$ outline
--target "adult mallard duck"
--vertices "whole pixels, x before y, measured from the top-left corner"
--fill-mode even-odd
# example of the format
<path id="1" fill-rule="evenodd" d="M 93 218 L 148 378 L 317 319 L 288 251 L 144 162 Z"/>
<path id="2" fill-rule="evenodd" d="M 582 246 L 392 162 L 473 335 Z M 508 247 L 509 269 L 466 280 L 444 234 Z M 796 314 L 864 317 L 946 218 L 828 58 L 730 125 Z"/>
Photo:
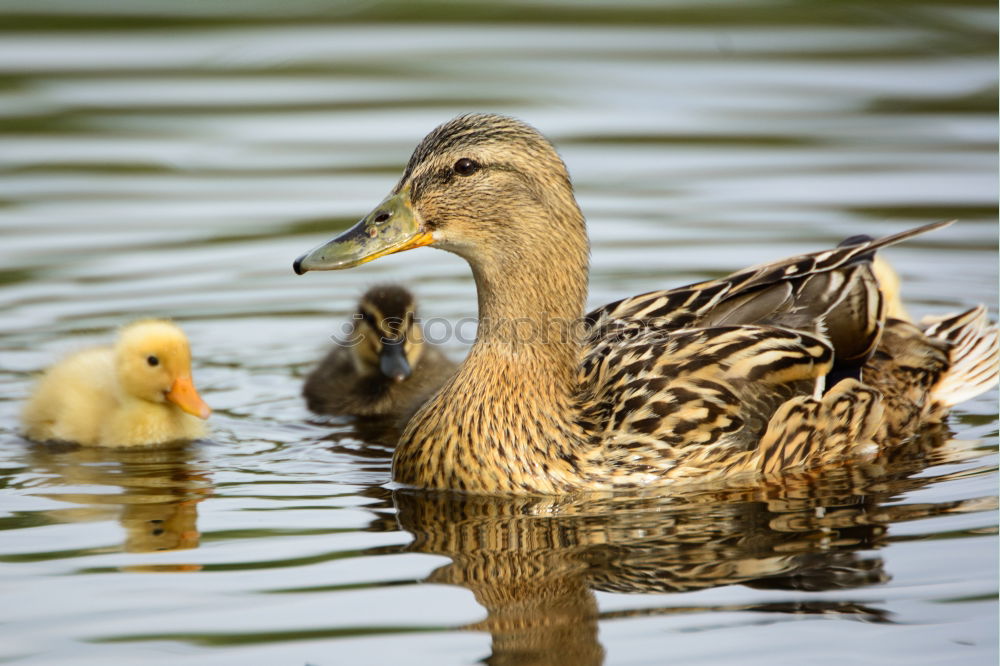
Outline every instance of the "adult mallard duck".
<path id="1" fill-rule="evenodd" d="M 389 285 L 370 288 L 359 301 L 351 337 L 331 350 L 307 379 L 303 391 L 309 409 L 318 413 L 363 416 L 408 417 L 453 374 L 456 366 L 437 347 L 424 341 L 412 294 L 403 287 Z"/>
<path id="2" fill-rule="evenodd" d="M 978 308 L 922 329 L 901 320 L 886 321 L 883 297 L 871 267 L 875 250 L 942 225 L 938 223 L 878 240 L 857 236 L 832 249 L 738 272 L 725 278 L 624 299 L 583 316 L 588 276 L 588 236 L 565 166 L 550 143 L 531 126 L 504 116 L 470 113 L 438 127 L 418 145 L 393 192 L 356 226 L 294 261 L 295 271 L 346 269 L 391 253 L 429 245 L 457 253 L 470 263 L 478 291 L 480 323 L 477 340 L 458 372 L 408 423 L 394 454 L 393 479 L 414 486 L 492 493 L 546 494 L 638 487 L 661 483 L 780 472 L 863 454 L 914 431 L 924 420 L 939 419 L 949 404 L 990 387 L 997 379 L 997 331 Z M 891 408 L 916 418 L 886 417 Z"/>
<path id="3" fill-rule="evenodd" d="M 65 441 L 90 446 L 123 447 L 161 444 L 174 441 L 196 439 L 206 434 L 203 421 L 212 412 L 194 388 L 191 372 L 191 359 L 188 341 L 182 330 L 171 322 L 160 320 L 143 320 L 122 328 L 115 346 L 101 347 L 80 351 L 57 363 L 43 375 L 23 411 L 22 420 L 27 438 L 38 441 Z"/>

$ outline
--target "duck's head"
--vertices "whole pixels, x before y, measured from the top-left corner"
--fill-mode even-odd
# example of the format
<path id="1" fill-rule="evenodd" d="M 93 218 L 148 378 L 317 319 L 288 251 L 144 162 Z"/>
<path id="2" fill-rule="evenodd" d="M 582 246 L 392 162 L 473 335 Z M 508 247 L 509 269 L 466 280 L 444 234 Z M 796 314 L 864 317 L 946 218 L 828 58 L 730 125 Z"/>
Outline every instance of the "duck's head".
<path id="1" fill-rule="evenodd" d="M 205 420 L 212 411 L 196 391 L 192 380 L 190 351 L 188 341 L 181 329 L 170 322 L 159 320 L 147 320 L 131 324 L 122 329 L 115 347 L 115 358 L 119 383 L 124 392 L 134 397 L 154 403 L 171 402 L 184 411 Z"/>
<path id="2" fill-rule="evenodd" d="M 353 227 L 294 261 L 294 269 L 298 275 L 310 270 L 332 270 L 349 268 L 394 253 L 423 246 L 435 246 L 463 256 L 474 266 L 491 261 L 502 267 L 533 254 L 536 247 L 568 246 L 586 254 L 586 236 L 565 165 L 549 141 L 531 126 L 510 117 L 488 114 L 464 114 L 436 128 L 415 149 L 399 182 L 385 200 Z"/>
<path id="3" fill-rule="evenodd" d="M 417 321 L 414 300 L 409 291 L 399 286 L 388 285 L 372 287 L 361 298 L 354 319 L 354 329 L 351 339 L 351 350 L 356 369 L 361 376 L 378 373 L 395 382 L 401 382 L 407 379 L 420 359 L 423 349 L 423 341 L 420 327 Z"/>

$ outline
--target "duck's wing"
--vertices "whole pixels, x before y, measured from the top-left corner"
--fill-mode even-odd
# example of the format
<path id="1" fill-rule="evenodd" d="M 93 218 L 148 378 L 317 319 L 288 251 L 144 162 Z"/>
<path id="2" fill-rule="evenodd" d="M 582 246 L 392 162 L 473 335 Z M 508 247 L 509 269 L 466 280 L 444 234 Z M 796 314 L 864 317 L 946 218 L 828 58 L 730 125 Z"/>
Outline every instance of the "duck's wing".
<path id="1" fill-rule="evenodd" d="M 870 265 L 877 249 L 948 224 L 937 223 L 878 240 L 855 237 L 836 248 L 741 271 L 723 279 L 635 297 L 604 307 L 591 315 L 590 338 L 580 365 L 581 402 L 586 406 L 584 424 L 597 435 L 605 465 L 620 471 L 618 485 L 640 485 L 657 477 L 731 475 L 739 472 L 768 473 L 825 463 L 870 448 L 884 412 L 879 392 L 858 382 L 862 367 L 880 340 L 885 321 L 883 299 Z"/>
<path id="2" fill-rule="evenodd" d="M 953 223 L 949 221 L 930 224 L 879 239 L 858 236 L 847 239 L 837 248 L 799 256 L 743 270 L 726 277 L 675 289 L 656 291 L 624 299 L 597 309 L 588 315 L 591 346 L 626 321 L 666 330 L 700 327 L 752 324 L 778 326 L 812 333 L 828 339 L 833 348 L 838 366 L 859 368 L 878 342 L 884 317 L 884 303 L 871 264 L 876 250 Z"/>
<path id="3" fill-rule="evenodd" d="M 581 366 L 581 400 L 585 406 L 583 424 L 601 445 L 594 452 L 604 467 L 615 470 L 611 483 L 617 487 L 637 487 L 659 479 L 708 478 L 742 473 L 775 473 L 792 468 L 812 466 L 858 453 L 858 447 L 868 448 L 882 414 L 878 392 L 848 378 L 820 397 L 823 381 L 833 365 L 833 351 L 827 341 L 804 332 L 765 326 L 724 326 L 667 331 L 623 324 L 618 337 L 608 336 L 586 355 Z"/>

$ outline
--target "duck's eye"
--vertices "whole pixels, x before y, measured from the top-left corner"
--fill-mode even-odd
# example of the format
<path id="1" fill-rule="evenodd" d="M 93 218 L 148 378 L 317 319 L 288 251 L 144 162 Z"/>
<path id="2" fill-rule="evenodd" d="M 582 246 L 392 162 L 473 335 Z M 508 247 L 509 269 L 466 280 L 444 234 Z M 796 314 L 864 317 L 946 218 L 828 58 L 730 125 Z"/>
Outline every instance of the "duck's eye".
<path id="1" fill-rule="evenodd" d="M 481 167 L 478 163 L 471 159 L 467 158 L 461 158 L 454 164 L 453 169 L 459 175 L 467 176 L 476 172 Z"/>
<path id="2" fill-rule="evenodd" d="M 149 366 L 155 367 L 155 366 L 159 365 L 159 361 L 158 357 L 154 355 L 149 355 L 146 360 Z"/>

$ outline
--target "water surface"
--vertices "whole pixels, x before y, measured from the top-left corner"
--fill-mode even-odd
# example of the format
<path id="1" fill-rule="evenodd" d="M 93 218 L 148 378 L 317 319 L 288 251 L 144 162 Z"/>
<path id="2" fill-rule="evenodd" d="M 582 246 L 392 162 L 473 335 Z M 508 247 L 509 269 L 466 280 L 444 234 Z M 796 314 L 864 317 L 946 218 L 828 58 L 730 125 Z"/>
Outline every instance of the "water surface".
<path id="1" fill-rule="evenodd" d="M 744 266 L 826 246 L 854 233 L 882 234 L 953 216 L 961 223 L 885 252 L 903 277 L 905 304 L 916 317 L 997 302 L 996 8 L 983 2 L 944 3 L 610 2 L 572 11 L 564 4 L 264 2 L 79 3 L 8 0 L 0 11 L 0 523 L 0 659 L 19 664 L 513 664 L 802 663 L 997 663 L 997 393 L 991 392 L 956 409 L 946 431 L 932 431 L 892 458 L 757 487 L 604 499 L 496 501 L 388 488 L 390 449 L 349 419 L 312 417 L 298 396 L 302 379 L 368 284 L 403 280 L 418 294 L 423 315 L 453 322 L 476 314 L 469 268 L 454 256 L 426 248 L 341 273 L 292 275 L 291 259 L 369 211 L 393 185 L 414 145 L 429 129 L 462 111 L 485 110 L 516 114 L 552 137 L 569 166 L 592 238 L 591 306 L 656 288 L 719 276 Z M 193 341 L 196 381 L 215 411 L 211 441 L 163 451 L 107 452 L 31 445 L 17 435 L 17 412 L 35 374 L 62 354 L 107 339 L 126 320 L 167 315 L 181 322 Z M 444 349 L 460 360 L 468 343 L 451 338 Z"/>

